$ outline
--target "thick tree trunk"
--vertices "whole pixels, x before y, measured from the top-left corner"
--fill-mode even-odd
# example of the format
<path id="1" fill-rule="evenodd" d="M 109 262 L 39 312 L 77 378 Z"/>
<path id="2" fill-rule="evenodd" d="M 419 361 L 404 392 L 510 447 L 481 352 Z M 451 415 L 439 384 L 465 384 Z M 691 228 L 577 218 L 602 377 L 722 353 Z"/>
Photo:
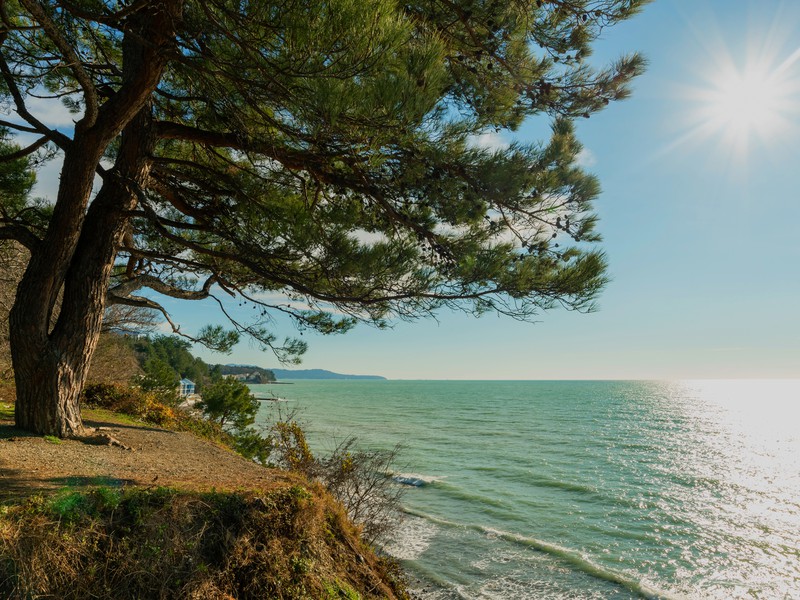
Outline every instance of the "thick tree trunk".
<path id="1" fill-rule="evenodd" d="M 17 289 L 17 296 L 9 317 L 9 331 L 17 397 L 15 413 L 18 427 L 38 433 L 61 436 L 80 435 L 83 431 L 78 402 L 87 360 L 83 341 L 73 339 L 67 343 L 54 343 L 49 332 L 57 300 L 79 240 L 96 164 L 102 154 L 94 136 L 84 136 L 76 133 L 75 140 L 84 146 L 83 158 L 75 151 L 66 153 L 56 205 L 47 234 L 39 247 L 33 250 L 27 269 Z"/>
<path id="2" fill-rule="evenodd" d="M 128 222 L 127 214 L 136 204 L 136 195 L 147 180 L 152 139 L 150 130 L 151 112 L 148 100 L 160 79 L 174 41 L 175 21 L 180 15 L 183 0 L 170 0 L 151 4 L 131 18 L 131 34 L 123 40 L 123 82 L 119 91 L 102 106 L 95 123 L 88 128 L 77 122 L 72 144 L 66 149 L 57 199 L 47 233 L 39 247 L 35 249 L 19 287 L 9 319 L 11 349 L 17 389 L 16 425 L 26 430 L 63 437 L 82 435 L 83 428 L 78 401 L 100 333 L 106 293 L 116 253 Z M 121 132 L 122 138 L 115 167 L 104 176 L 103 186 L 90 205 L 89 199 L 97 165 L 104 151 Z M 58 296 L 63 289 L 63 299 L 57 319 L 53 325 L 53 313 Z"/>
<path id="3" fill-rule="evenodd" d="M 63 298 L 58 318 L 52 330 L 42 335 L 42 306 L 29 298 L 30 288 L 20 287 L 10 321 L 17 393 L 16 426 L 38 433 L 68 437 L 82 435 L 83 427 L 78 402 L 101 331 L 106 294 L 115 257 L 128 223 L 127 213 L 136 206 L 136 190 L 142 188 L 149 174 L 149 159 L 152 141 L 150 123 L 151 117 L 149 104 L 124 129 L 117 163 L 86 213 L 79 239 L 63 281 Z"/>
<path id="4" fill-rule="evenodd" d="M 22 342 L 22 347 L 17 339 L 15 351 L 36 356 L 38 360 L 15 363 L 16 392 L 17 396 L 15 412 L 16 426 L 36 433 L 66 437 L 74 436 L 83 434 L 83 427 L 78 401 L 91 355 L 79 344 L 67 349 L 56 350 L 50 346 L 40 353 L 40 348 Z"/>

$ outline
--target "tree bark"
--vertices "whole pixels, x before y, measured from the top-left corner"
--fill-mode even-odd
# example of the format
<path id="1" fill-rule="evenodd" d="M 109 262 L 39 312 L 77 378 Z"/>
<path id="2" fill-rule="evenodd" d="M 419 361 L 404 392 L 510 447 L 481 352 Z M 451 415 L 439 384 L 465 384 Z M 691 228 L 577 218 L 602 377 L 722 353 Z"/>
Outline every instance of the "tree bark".
<path id="1" fill-rule="evenodd" d="M 16 399 L 15 418 L 17 427 L 36 433 L 66 437 L 80 435 L 84 432 L 78 401 L 88 367 L 90 355 L 85 352 L 85 348 L 79 345 L 67 349 L 45 348 L 43 353 L 36 355 L 40 358 L 33 364 L 22 365 L 15 361 Z M 20 344 L 18 340 L 14 345 L 18 352 L 35 352 L 40 348 L 35 345 Z"/>
<path id="2" fill-rule="evenodd" d="M 152 139 L 150 123 L 152 118 L 148 100 L 160 80 L 174 40 L 175 20 L 180 16 L 182 0 L 156 2 L 136 15 L 123 42 L 123 82 L 116 95 L 102 106 L 93 125 L 77 122 L 74 139 L 66 150 L 54 213 L 43 242 L 35 249 L 19 287 L 9 319 L 11 348 L 17 391 L 15 418 L 18 427 L 37 433 L 68 437 L 84 434 L 78 401 L 100 333 L 106 293 L 117 250 L 127 225 L 127 213 L 135 206 L 137 195 L 148 177 Z M 89 205 L 89 199 L 97 165 L 105 149 L 122 132 L 122 139 L 115 167 L 104 176 L 103 186 Z M 53 314 L 59 294 L 64 290 L 60 312 L 55 320 Z"/>
<path id="3" fill-rule="evenodd" d="M 18 427 L 35 432 L 63 437 L 83 434 L 83 428 L 77 401 L 89 361 L 80 340 L 68 340 L 66 344 L 54 343 L 49 332 L 57 300 L 79 240 L 96 164 L 102 154 L 94 139 L 76 133 L 74 144 L 80 142 L 85 151 L 82 156 L 71 148 L 65 155 L 57 201 L 48 231 L 43 241 L 31 254 L 31 259 L 17 290 L 16 300 L 9 316 L 10 339 L 17 394 L 15 418 Z"/>

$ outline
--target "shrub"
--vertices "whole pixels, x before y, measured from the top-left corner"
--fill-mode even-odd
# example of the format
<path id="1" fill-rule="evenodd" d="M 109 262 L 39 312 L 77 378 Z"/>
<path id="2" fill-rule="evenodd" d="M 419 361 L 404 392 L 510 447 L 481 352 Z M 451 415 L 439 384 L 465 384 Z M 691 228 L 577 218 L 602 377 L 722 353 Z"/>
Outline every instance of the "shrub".
<path id="1" fill-rule="evenodd" d="M 223 378 L 204 388 L 202 399 L 197 405 L 210 419 L 215 420 L 222 426 L 229 425 L 236 429 L 243 430 L 254 422 L 259 406 L 258 402 L 252 395 L 247 385 L 232 378 Z"/>
<path id="2" fill-rule="evenodd" d="M 273 425 L 276 441 L 276 447 L 279 451 L 279 459 L 283 468 L 301 472 L 309 476 L 316 476 L 317 462 L 308 445 L 304 432 L 299 424 L 295 421 L 279 421 Z"/>
<path id="3" fill-rule="evenodd" d="M 158 358 L 153 357 L 148 359 L 143 365 L 144 375 L 138 378 L 135 382 L 142 390 L 153 393 L 160 398 L 162 402 L 172 404 L 177 404 L 179 400 L 177 391 L 180 377 L 172 368 L 169 364 Z"/>
<path id="4" fill-rule="evenodd" d="M 101 408 L 123 413 L 137 417 L 149 423 L 164 427 L 173 426 L 178 420 L 174 409 L 163 402 L 157 394 L 118 384 L 109 384 L 96 383 L 85 386 L 81 398 L 82 403 L 90 407 Z"/>
<path id="5" fill-rule="evenodd" d="M 295 420 L 277 422 L 273 427 L 275 457 L 280 467 L 300 472 L 310 479 L 320 482 L 345 508 L 350 519 L 362 527 L 362 535 L 367 542 L 373 544 L 386 539 L 400 522 L 400 501 L 405 489 L 394 482 L 389 475 L 400 451 L 399 447 L 386 451 L 368 451 L 357 448 L 357 438 L 351 437 L 339 444 L 330 455 L 323 458 L 316 458 L 309 448 L 303 429 Z"/>
<path id="6" fill-rule="evenodd" d="M 243 430 L 238 430 L 232 433 L 232 446 L 235 451 L 245 457 L 258 462 L 263 465 L 268 465 L 274 446 L 274 441 L 272 437 L 252 428 L 247 428 Z"/>

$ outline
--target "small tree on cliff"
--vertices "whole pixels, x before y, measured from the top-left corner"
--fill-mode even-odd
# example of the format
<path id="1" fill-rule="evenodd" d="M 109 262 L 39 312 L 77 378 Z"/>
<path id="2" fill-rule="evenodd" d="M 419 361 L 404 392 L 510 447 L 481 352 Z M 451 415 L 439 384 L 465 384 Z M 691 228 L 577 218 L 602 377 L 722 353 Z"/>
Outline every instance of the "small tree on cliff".
<path id="1" fill-rule="evenodd" d="M 229 426 L 241 431 L 246 429 L 254 422 L 259 406 L 259 402 L 251 393 L 249 387 L 245 384 L 232 378 L 225 377 L 215 382 L 205 388 L 201 401 L 197 405 L 210 419 L 216 421 L 222 426 Z"/>
<path id="2" fill-rule="evenodd" d="M 3 200 L 0 239 L 14 239 L 31 252 L 10 317 L 10 335 L 17 390 L 16 424 L 32 431 L 67 436 L 83 430 L 77 399 L 98 336 L 104 307 L 109 303 L 163 310 L 158 297 L 197 299 L 235 297 L 259 307 L 252 322 L 233 319 L 233 332 L 208 328 L 195 339 L 220 349 L 230 347 L 240 333 L 249 333 L 285 360 L 301 354 L 305 345 L 293 339 L 280 344 L 265 326 L 274 310 L 291 315 L 300 327 L 331 333 L 344 331 L 360 320 L 377 323 L 427 314 L 442 307 L 501 312 L 523 320 L 557 303 L 575 309 L 588 308 L 603 282 L 604 260 L 596 250 L 590 201 L 598 194 L 597 182 L 574 164 L 580 148 L 569 120 L 588 115 L 627 94 L 627 82 L 641 70 L 642 59 L 630 55 L 599 71 L 584 62 L 600 30 L 637 12 L 644 0 L 411 0 L 345 0 L 294 2 L 219 0 L 0 0 L 0 95 L 8 113 L 0 122 L 10 133 L 0 161 L 26 160 L 32 170 L 54 155 L 63 160 L 57 195 L 47 204 Z M 550 116 L 552 138 L 546 144 L 488 149 L 475 143 L 476 136 L 517 125 L 534 113 Z M 40 96 L 58 98 L 74 112 L 74 128 L 52 128 L 42 114 Z"/>

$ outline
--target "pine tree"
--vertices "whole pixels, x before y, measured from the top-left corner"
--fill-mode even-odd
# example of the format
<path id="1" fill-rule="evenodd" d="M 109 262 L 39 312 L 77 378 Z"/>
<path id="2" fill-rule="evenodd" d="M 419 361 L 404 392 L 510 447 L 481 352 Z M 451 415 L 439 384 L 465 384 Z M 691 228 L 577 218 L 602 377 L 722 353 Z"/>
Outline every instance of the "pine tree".
<path id="1" fill-rule="evenodd" d="M 588 64 L 592 43 L 604 28 L 633 15 L 643 0 L 368 0 L 291 1 L 171 0 L 9 0 L 0 2 L 0 93 L 11 114 L 0 121 L 19 142 L 16 150 L 2 149 L 2 163 L 25 157 L 33 169 L 55 155 L 63 161 L 58 192 L 49 205 L 3 203 L 0 237 L 26 245 L 31 255 L 10 316 L 10 334 L 18 397 L 16 419 L 21 428 L 65 437 L 82 431 L 77 400 L 99 332 L 107 303 L 156 309 L 179 329 L 157 298 L 216 299 L 234 324 L 231 332 L 211 327 L 192 339 L 220 349 L 229 348 L 244 332 L 289 361 L 302 353 L 306 344 L 291 338 L 281 344 L 267 326 L 275 311 L 290 315 L 300 327 L 331 333 L 346 331 L 360 320 L 382 325 L 391 319 L 418 317 L 445 307 L 477 312 L 495 311 L 525 320 L 556 304 L 588 310 L 604 282 L 604 258 L 598 250 L 591 203 L 598 193 L 598 182 L 575 164 L 580 148 L 571 123 L 627 95 L 629 80 L 642 70 L 643 60 L 634 54 L 598 71 Z M 481 134 L 516 127 L 533 114 L 552 120 L 552 135 L 546 143 L 487 149 L 474 142 Z M 71 132 L 49 127 L 36 109 L 39 95 L 60 98 L 75 114 Z M 255 307 L 253 320 L 234 319 L 225 300 L 231 297 Z M 52 325 L 53 307 L 63 293 L 63 305 Z"/>

